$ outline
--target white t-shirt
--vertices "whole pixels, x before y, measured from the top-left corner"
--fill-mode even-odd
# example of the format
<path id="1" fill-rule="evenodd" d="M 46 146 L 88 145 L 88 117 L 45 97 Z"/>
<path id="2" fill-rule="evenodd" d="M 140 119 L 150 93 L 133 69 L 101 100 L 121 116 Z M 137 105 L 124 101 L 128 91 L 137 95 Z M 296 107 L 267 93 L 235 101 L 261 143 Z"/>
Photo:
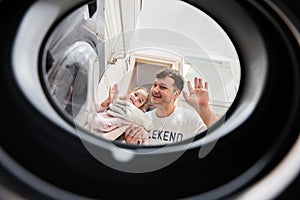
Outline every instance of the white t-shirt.
<path id="1" fill-rule="evenodd" d="M 155 109 L 146 113 L 152 120 L 152 122 L 155 128 L 150 131 L 149 140 L 149 145 L 156 144 L 156 145 L 163 144 L 167 144 L 177 142 L 193 137 L 197 134 L 207 129 L 207 128 L 200 116 L 193 110 L 188 109 L 180 107 L 175 107 L 174 112 L 168 116 L 163 118 L 157 117 L 156 112 L 155 114 L 156 109 Z"/>

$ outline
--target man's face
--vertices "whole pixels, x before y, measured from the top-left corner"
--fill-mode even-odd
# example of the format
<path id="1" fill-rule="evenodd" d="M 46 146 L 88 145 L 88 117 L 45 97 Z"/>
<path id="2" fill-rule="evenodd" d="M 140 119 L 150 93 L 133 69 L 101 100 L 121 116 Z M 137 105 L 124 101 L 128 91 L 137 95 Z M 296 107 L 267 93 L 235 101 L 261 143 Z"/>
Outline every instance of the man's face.
<path id="1" fill-rule="evenodd" d="M 165 106 L 166 106 L 170 104 L 174 104 L 174 102 L 178 96 L 179 95 L 179 91 L 174 85 L 174 81 L 173 79 L 169 77 L 164 77 L 166 78 L 156 78 L 150 90 L 150 99 L 152 104 L 159 104 Z"/>

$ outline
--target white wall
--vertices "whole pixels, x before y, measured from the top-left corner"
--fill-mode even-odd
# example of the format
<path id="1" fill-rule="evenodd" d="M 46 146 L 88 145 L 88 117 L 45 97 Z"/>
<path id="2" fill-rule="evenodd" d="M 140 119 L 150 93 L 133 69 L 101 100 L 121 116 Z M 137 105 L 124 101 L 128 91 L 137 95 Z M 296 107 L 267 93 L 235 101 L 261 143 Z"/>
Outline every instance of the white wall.
<path id="1" fill-rule="evenodd" d="M 213 19 L 203 12 L 184 2 L 175 0 L 143 0 L 143 6 L 141 16 L 140 14 L 139 26 L 141 29 L 146 28 L 158 28 L 164 30 L 169 30 L 177 32 L 183 35 L 192 40 L 203 49 L 208 52 L 218 54 L 231 56 L 236 57 L 237 55 L 233 46 L 231 42 L 228 37 L 224 31 Z M 149 40 L 151 40 L 151 35 L 149 35 Z M 162 37 L 162 43 L 165 38 Z M 182 45 L 185 46 L 184 42 Z"/>

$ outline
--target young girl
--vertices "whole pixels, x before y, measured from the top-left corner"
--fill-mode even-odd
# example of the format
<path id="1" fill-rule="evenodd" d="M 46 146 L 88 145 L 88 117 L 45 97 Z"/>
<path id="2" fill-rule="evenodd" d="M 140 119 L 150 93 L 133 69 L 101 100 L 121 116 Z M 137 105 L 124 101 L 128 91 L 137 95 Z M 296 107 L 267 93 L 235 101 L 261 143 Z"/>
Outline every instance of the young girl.
<path id="1" fill-rule="evenodd" d="M 109 104 L 117 97 L 118 93 L 118 85 L 114 84 L 113 86 L 109 88 L 109 92 L 108 96 L 101 104 L 96 106 L 96 114 L 90 113 L 88 116 L 88 125 L 90 130 L 95 133 L 99 133 L 105 138 L 110 140 L 114 140 L 120 137 L 129 126 L 139 126 L 136 124 L 134 124 L 123 119 L 111 116 L 107 112 L 109 108 Z M 136 87 L 133 91 L 129 93 L 125 96 L 120 98 L 121 99 L 127 101 L 131 103 L 144 112 L 147 110 L 148 104 L 149 94 L 146 87 Z M 148 133 L 145 129 L 142 140 L 139 142 L 146 145 L 148 138 Z"/>

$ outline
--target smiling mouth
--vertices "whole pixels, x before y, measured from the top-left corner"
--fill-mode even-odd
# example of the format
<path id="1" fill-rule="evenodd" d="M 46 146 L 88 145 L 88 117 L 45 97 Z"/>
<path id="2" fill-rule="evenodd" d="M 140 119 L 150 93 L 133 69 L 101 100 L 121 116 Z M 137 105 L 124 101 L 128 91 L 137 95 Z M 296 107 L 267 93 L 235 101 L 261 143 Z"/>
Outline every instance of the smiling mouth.
<path id="1" fill-rule="evenodd" d="M 152 94 L 152 97 L 155 98 L 161 98 L 161 95 L 156 95 Z"/>
<path id="2" fill-rule="evenodd" d="M 134 104 L 134 100 L 133 102 L 132 98 L 129 98 L 130 102 L 133 104 Z"/>

